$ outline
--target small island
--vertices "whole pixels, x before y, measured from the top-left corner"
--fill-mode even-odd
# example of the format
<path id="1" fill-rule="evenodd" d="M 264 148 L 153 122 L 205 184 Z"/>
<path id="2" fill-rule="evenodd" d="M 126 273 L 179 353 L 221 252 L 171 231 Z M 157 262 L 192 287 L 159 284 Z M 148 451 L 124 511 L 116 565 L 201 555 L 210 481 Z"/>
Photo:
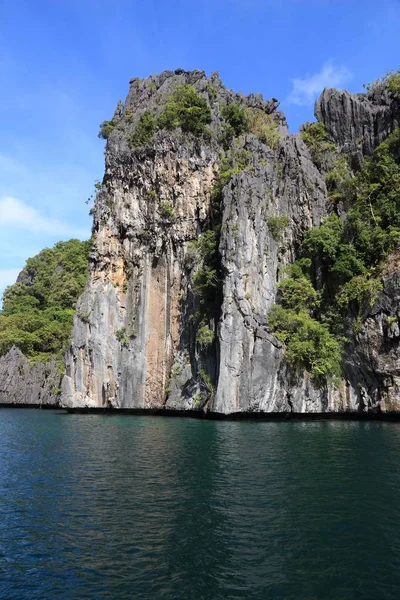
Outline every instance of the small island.
<path id="1" fill-rule="evenodd" d="M 104 179 L 97 184 L 91 240 L 62 242 L 28 260 L 16 283 L 5 291 L 0 319 L 0 403 L 64 407 L 74 410 L 113 409 L 213 416 L 291 415 L 364 416 L 400 414 L 399 326 L 400 294 L 400 72 L 391 72 L 359 94 L 325 88 L 315 106 L 316 122 L 304 124 L 298 134 L 290 134 L 276 98 L 266 100 L 259 94 L 242 95 L 226 88 L 217 74 L 177 69 L 144 79 L 132 78 L 125 103 L 119 103 L 111 119 L 102 123 L 99 136 L 106 140 Z"/>

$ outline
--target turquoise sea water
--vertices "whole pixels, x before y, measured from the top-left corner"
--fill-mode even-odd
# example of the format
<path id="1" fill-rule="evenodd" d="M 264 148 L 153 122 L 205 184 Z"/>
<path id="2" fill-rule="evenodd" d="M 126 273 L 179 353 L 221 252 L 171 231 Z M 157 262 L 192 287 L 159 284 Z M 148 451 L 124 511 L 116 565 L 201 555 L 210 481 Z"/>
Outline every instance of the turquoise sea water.
<path id="1" fill-rule="evenodd" d="M 375 422 L 206 422 L 179 418 L 71 415 L 42 411 L 1 409 L 0 414 L 0 599 L 13 600 L 194 599 L 377 600 L 400 599 L 400 424 Z"/>

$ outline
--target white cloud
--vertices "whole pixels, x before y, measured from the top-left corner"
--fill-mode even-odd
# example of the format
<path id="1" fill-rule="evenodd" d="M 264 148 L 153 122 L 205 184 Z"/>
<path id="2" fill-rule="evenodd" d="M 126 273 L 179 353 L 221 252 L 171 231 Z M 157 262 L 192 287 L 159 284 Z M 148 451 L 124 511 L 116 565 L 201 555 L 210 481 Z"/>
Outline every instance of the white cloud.
<path id="1" fill-rule="evenodd" d="M 331 61 L 327 61 L 319 72 L 312 75 L 307 75 L 302 78 L 296 78 L 292 80 L 292 90 L 285 102 L 302 106 L 311 105 L 324 88 L 339 87 L 351 79 L 352 75 L 348 68 L 344 66 L 335 67 Z"/>
<path id="2" fill-rule="evenodd" d="M 38 210 L 11 196 L 6 196 L 0 199 L 0 228 L 13 228 L 20 229 L 34 233 L 38 233 L 53 236 L 58 236 L 87 237 L 87 232 L 69 226 L 57 219 L 45 216 Z"/>

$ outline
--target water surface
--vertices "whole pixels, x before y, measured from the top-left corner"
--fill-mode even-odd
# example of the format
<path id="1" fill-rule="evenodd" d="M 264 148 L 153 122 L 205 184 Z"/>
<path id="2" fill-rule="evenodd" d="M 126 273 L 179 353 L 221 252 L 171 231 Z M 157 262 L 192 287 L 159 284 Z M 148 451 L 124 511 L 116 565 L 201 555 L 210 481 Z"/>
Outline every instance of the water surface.
<path id="1" fill-rule="evenodd" d="M 217 422 L 175 418 L 60 414 L 55 412 L 1 409 L 0 414 L 0 598 L 8 600 L 101 600 L 105 599 L 188 600 L 272 599 L 295 600 L 392 600 L 400 598 L 400 424 L 376 422 Z"/>

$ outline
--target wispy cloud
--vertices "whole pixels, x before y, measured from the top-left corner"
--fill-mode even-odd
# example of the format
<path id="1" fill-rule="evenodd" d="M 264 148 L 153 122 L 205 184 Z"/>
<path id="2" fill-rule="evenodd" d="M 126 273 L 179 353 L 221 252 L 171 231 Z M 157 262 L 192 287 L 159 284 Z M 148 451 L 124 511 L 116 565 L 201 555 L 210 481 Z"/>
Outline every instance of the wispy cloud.
<path id="1" fill-rule="evenodd" d="M 286 100 L 287 103 L 303 106 L 312 104 L 323 89 L 333 87 L 340 87 L 351 79 L 352 75 L 349 69 L 344 66 L 335 66 L 331 61 L 327 61 L 323 66 L 319 72 L 311 75 L 307 74 L 305 77 L 292 79 L 292 89 Z"/>
<path id="2" fill-rule="evenodd" d="M 0 199 L 0 229 L 7 228 L 7 229 L 14 228 L 34 233 L 56 236 L 87 237 L 87 232 L 71 227 L 60 220 L 45 216 L 38 210 L 11 196 L 6 196 Z"/>

